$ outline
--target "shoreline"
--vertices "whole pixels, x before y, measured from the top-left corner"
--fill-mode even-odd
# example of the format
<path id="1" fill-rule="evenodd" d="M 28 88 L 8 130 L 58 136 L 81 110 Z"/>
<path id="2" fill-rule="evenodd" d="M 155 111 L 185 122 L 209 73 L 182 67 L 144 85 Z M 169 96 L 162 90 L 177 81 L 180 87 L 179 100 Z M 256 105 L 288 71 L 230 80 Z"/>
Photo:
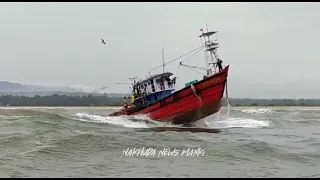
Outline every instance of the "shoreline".
<path id="1" fill-rule="evenodd" d="M 61 109 L 59 108 L 68 109 L 111 109 L 118 110 L 122 108 L 122 106 L 0 106 L 0 109 Z M 249 109 L 279 109 L 277 110 L 284 109 L 295 109 L 299 108 L 306 109 L 320 109 L 320 106 L 231 106 L 230 109 L 238 110 Z M 224 106 L 220 108 L 223 109 L 228 109 L 228 107 Z"/>
<path id="2" fill-rule="evenodd" d="M 120 109 L 123 107 L 121 106 L 0 106 L 0 109 L 57 109 L 61 108 L 66 109 L 84 109 L 82 108 L 91 109 Z"/>

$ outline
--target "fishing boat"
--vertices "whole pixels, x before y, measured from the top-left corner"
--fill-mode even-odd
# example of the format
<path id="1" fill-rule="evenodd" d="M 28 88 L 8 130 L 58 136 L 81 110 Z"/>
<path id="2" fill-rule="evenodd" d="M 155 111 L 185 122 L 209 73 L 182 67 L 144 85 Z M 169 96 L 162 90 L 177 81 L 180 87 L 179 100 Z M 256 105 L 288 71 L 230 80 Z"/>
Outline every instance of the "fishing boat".
<path id="1" fill-rule="evenodd" d="M 216 113 L 220 111 L 222 104 L 222 100 L 225 90 L 227 95 L 227 80 L 229 68 L 229 65 L 223 67 L 222 62 L 218 55 L 219 44 L 217 40 L 211 40 L 211 36 L 216 35 L 218 31 L 208 31 L 208 27 L 205 33 L 202 28 L 200 37 L 201 41 L 201 46 L 191 51 L 183 56 L 190 54 L 196 51 L 199 52 L 204 51 L 206 68 L 201 68 L 184 64 L 182 61 L 178 65 L 190 68 L 196 68 L 205 70 L 204 76 L 199 80 L 195 80 L 185 83 L 186 86 L 176 91 L 176 78 L 171 78 L 174 74 L 170 72 L 165 72 L 164 67 L 164 59 L 162 65 L 163 69 L 162 73 L 151 75 L 144 79 L 137 80 L 136 78 L 132 80 L 131 88 L 132 92 L 132 106 L 125 107 L 118 111 L 110 114 L 110 116 L 118 116 L 125 115 L 129 116 L 134 115 L 146 115 L 151 119 L 157 121 L 170 122 L 173 124 L 189 124 Z M 180 57 L 169 62 L 170 63 L 182 57 L 181 55 Z"/>

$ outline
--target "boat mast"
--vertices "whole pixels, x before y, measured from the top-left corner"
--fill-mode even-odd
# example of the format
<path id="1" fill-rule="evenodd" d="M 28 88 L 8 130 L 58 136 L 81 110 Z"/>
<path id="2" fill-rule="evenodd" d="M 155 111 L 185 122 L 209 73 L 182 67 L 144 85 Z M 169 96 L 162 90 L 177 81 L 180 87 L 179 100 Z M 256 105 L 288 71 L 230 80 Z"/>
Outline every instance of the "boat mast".
<path id="1" fill-rule="evenodd" d="M 216 73 L 216 63 L 219 58 L 218 53 L 217 55 L 217 50 L 219 47 L 217 42 L 215 42 L 211 41 L 210 36 L 215 34 L 218 32 L 216 31 L 210 31 L 209 33 L 208 27 L 206 22 L 206 26 L 207 32 L 204 33 L 202 29 L 202 35 L 199 36 L 199 37 L 204 39 L 205 45 L 205 55 L 207 51 L 210 55 L 212 63 L 209 63 L 207 57 L 206 58 L 208 70 L 207 71 L 207 75 L 211 75 L 212 74 L 212 70 L 208 67 L 212 64 L 214 68 L 214 73 Z"/>
<path id="2" fill-rule="evenodd" d="M 209 68 L 209 62 L 206 51 L 205 50 L 203 47 L 204 51 L 205 65 L 207 69 Z M 205 45 L 202 40 L 202 38 L 200 38 L 201 44 L 204 48 L 206 46 Z M 203 29 L 199 30 L 202 31 L 202 35 L 203 33 Z M 208 70 L 207 71 L 207 76 L 208 74 Z"/>
<path id="3" fill-rule="evenodd" d="M 211 58 L 212 62 L 214 62 L 212 54 L 213 53 L 209 53 Z M 206 25 L 207 32 L 209 32 L 207 22 L 205 23 Z M 208 36 L 208 42 L 211 42 L 210 36 Z M 214 65 L 215 70 L 216 72 L 216 69 Z M 208 66 L 210 66 L 209 63 Z"/>

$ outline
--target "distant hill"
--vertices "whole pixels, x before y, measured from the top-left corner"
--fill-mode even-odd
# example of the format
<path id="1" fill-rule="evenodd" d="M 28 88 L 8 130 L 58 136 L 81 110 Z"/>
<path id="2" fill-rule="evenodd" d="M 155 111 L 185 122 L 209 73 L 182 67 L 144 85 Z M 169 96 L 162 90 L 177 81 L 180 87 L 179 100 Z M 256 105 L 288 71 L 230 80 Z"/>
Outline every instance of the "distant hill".
<path id="1" fill-rule="evenodd" d="M 125 96 L 130 97 L 131 95 L 130 94 L 106 93 L 102 94 L 98 93 L 80 92 L 71 92 L 53 91 L 36 91 L 32 92 L 0 92 L 0 96 L 10 95 L 15 96 L 23 96 L 32 97 L 37 95 L 40 96 L 50 96 L 55 94 L 58 95 L 76 96 L 80 96 L 89 95 L 89 94 L 95 96 L 104 96 L 115 97 L 119 97 L 123 98 L 123 96 Z"/>
<path id="2" fill-rule="evenodd" d="M 74 88 L 61 86 L 53 86 L 35 85 L 30 85 L 18 83 L 16 83 L 5 81 L 0 81 L 0 92 L 16 93 L 19 92 L 45 92 L 52 91 L 71 92 L 75 92 L 79 91 Z"/>
<path id="3" fill-rule="evenodd" d="M 95 93 L 90 93 L 92 92 L 90 88 L 86 90 L 85 88 L 79 87 L 74 88 L 72 87 L 63 86 L 41 85 L 30 85 L 26 84 L 16 83 L 5 81 L 0 81 L 0 96 L 6 95 L 21 96 L 26 96 L 31 97 L 36 95 L 43 96 L 50 96 L 54 94 L 61 95 L 75 96 L 80 95 L 86 95 L 90 94 L 98 96 L 105 95 L 107 94 Z M 108 93 L 107 95 L 110 97 L 115 97 L 132 96 L 128 94 L 114 93 Z"/>

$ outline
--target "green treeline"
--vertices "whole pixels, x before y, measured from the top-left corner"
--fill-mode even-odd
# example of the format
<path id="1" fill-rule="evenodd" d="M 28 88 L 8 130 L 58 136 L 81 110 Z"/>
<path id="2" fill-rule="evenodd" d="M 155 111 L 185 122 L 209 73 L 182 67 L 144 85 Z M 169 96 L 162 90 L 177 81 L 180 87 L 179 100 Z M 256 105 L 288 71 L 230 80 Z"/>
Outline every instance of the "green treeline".
<path id="1" fill-rule="evenodd" d="M 230 105 L 233 106 L 320 106 L 320 99 L 260 99 L 240 98 L 230 98 L 229 101 Z M 226 104 L 226 102 L 225 98 L 222 102 L 223 106 L 227 105 Z"/>
<path id="2" fill-rule="evenodd" d="M 3 106 L 122 106 L 123 96 L 109 96 L 108 94 L 100 95 L 92 95 L 88 94 L 84 95 L 61 95 L 53 94 L 55 95 L 38 96 L 40 95 L 30 96 L 22 96 L 4 95 L 0 96 L 0 105 Z M 238 98 L 230 98 L 229 101 L 231 106 L 320 106 L 320 99 L 260 99 Z M 227 105 L 225 99 L 223 101 L 223 106 Z"/>
<path id="3" fill-rule="evenodd" d="M 24 96 L 14 96 L 10 95 L 0 96 L 0 102 L 1 106 L 117 106 L 122 105 L 122 99 L 124 98 L 118 97 L 99 96 L 87 95 L 74 95 L 76 96 L 61 95 L 53 94 L 55 95 L 47 96 L 39 96 L 37 95 L 32 97 Z"/>

